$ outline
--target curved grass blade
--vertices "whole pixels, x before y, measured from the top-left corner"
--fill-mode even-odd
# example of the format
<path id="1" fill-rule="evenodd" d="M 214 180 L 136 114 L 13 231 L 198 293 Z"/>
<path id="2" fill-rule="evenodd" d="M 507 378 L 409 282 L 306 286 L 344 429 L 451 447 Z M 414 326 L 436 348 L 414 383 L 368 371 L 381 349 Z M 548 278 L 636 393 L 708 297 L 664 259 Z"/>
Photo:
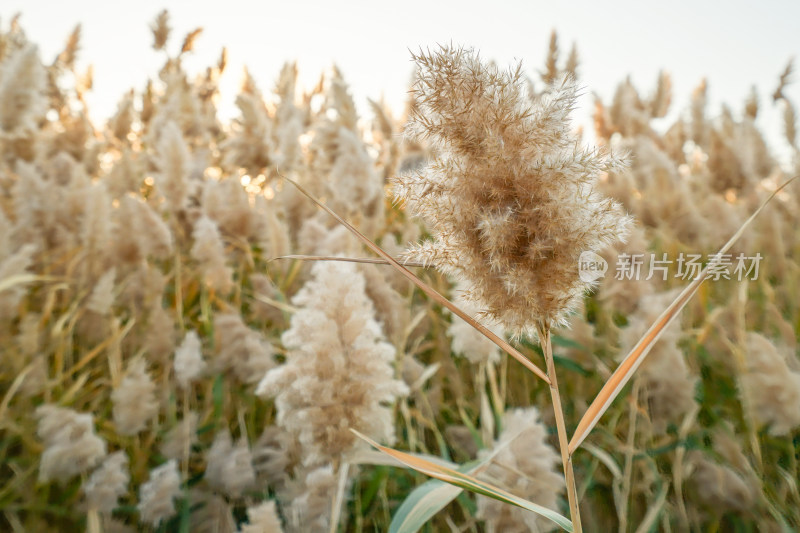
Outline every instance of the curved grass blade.
<path id="1" fill-rule="evenodd" d="M 332 507 L 332 513 L 330 523 L 330 528 L 329 533 L 337 533 L 342 512 L 342 507 L 344 500 L 350 464 L 346 462 L 339 467 L 337 488 L 334 497 Z"/>
<path id="2" fill-rule="evenodd" d="M 584 445 L 584 449 L 596 457 L 609 471 L 612 475 L 615 481 L 620 480 L 623 475 L 621 469 L 611 455 L 607 452 L 598 447 L 591 444 Z"/>
<path id="3" fill-rule="evenodd" d="M 489 330 L 420 279 L 357 229 L 317 199 L 298 184 L 286 176 L 281 177 L 293 185 L 304 195 L 344 226 L 375 253 L 385 260 L 405 277 L 411 281 L 436 302 L 445 307 L 458 317 L 463 319 L 473 327 L 522 364 L 546 383 L 550 385 L 550 380 L 542 370 L 520 352 L 514 348 L 507 342 Z"/>
<path id="4" fill-rule="evenodd" d="M 283 259 L 309 261 L 335 261 L 384 265 L 392 265 L 388 260 L 375 258 L 354 258 L 339 256 L 298 255 L 286 255 L 270 259 L 270 261 Z M 396 259 L 394 260 L 406 267 L 418 267 L 425 268 L 431 266 L 420 262 Z"/>
<path id="5" fill-rule="evenodd" d="M 446 483 L 436 479 L 432 479 L 414 489 L 395 512 L 389 527 L 389 533 L 415 533 L 437 513 L 445 507 L 464 490 L 460 487 Z"/>
<path id="6" fill-rule="evenodd" d="M 741 236 L 748 226 L 763 209 L 777 194 L 797 177 L 796 175 L 776 189 L 741 226 L 698 275 L 677 297 L 662 313 L 644 334 L 608 380 L 591 404 L 577 426 L 569 445 L 569 454 L 574 453 L 588 435 L 641 364 L 666 327 L 671 323 L 697 291 L 705 279 L 709 268 L 721 262 L 721 257 Z"/>
<path id="7" fill-rule="evenodd" d="M 413 490 L 396 511 L 390 524 L 389 533 L 416 533 L 427 522 L 460 494 L 463 489 L 436 479 L 431 479 Z M 508 444 L 517 437 L 514 437 L 482 458 L 460 465 L 452 465 L 452 468 L 459 472 L 472 476 L 481 470 Z M 396 459 L 392 459 L 396 466 L 404 467 L 405 465 Z M 412 455 L 425 459 L 425 455 L 417 454 Z M 386 454 L 375 451 L 382 456 L 389 458 Z M 440 461 L 443 466 L 447 466 L 447 462 Z"/>
<path id="8" fill-rule="evenodd" d="M 648 533 L 655 530 L 656 524 L 664 508 L 664 506 L 668 493 L 668 484 L 663 482 L 654 503 L 650 504 L 647 512 L 643 520 L 637 528 L 635 533 Z"/>
<path id="9" fill-rule="evenodd" d="M 393 457 L 387 455 L 375 450 L 360 450 L 347 456 L 347 462 L 353 465 L 368 465 L 387 466 L 403 468 L 405 465 Z M 409 455 L 430 461 L 443 467 L 457 469 L 459 465 L 437 456 L 419 453 L 409 454 Z"/>
<path id="10" fill-rule="evenodd" d="M 459 495 L 463 489 L 436 479 L 431 479 L 413 490 L 397 510 L 392 518 L 389 529 L 389 533 L 416 533 L 421 527 Z M 463 465 L 451 465 L 454 470 L 465 474 L 472 475 L 483 469 L 506 445 L 502 445 L 489 454 L 480 459 L 468 462 Z M 405 465 L 396 459 L 392 459 L 396 466 L 404 467 Z M 387 454 L 375 451 L 382 456 L 389 458 Z M 424 455 L 414 454 L 412 455 L 425 459 Z M 448 463 L 439 461 L 444 467 Z M 512 442 L 513 438 L 505 444 Z"/>
<path id="11" fill-rule="evenodd" d="M 10 276 L 1 280 L 0 281 L 0 292 L 11 289 L 19 285 L 25 285 L 36 282 L 45 282 L 58 280 L 59 278 L 52 276 L 40 275 L 25 273 Z"/>
<path id="12" fill-rule="evenodd" d="M 572 521 L 552 510 L 521 498 L 483 481 L 477 479 L 469 475 L 456 470 L 444 467 L 397 450 L 382 446 L 357 431 L 350 429 L 359 437 L 377 449 L 395 458 L 407 466 L 422 473 L 460 488 L 495 499 L 531 511 L 549 519 L 566 531 L 573 533 Z"/>
<path id="13" fill-rule="evenodd" d="M 2 427 L 5 420 L 5 413 L 12 399 L 22 385 L 28 373 L 30 373 L 34 368 L 34 363 L 31 363 L 26 367 L 17 375 L 0 403 L 0 427 Z"/>

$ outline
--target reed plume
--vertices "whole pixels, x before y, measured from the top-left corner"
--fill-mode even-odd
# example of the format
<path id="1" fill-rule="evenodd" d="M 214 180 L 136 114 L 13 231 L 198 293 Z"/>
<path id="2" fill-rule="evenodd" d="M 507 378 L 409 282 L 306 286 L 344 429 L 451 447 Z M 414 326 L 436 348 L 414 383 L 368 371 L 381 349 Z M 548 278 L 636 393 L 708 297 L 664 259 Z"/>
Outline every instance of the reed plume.
<path id="1" fill-rule="evenodd" d="M 106 455 L 106 442 L 94 433 L 93 416 L 87 413 L 79 413 L 70 409 L 47 404 L 37 408 L 35 414 L 38 419 L 37 435 L 44 441 L 45 450 L 42 455 L 39 470 L 39 481 L 46 482 L 54 479 L 63 482 L 80 473 L 86 472 L 98 464 Z"/>
<path id="2" fill-rule="evenodd" d="M 419 70 L 413 91 L 416 104 L 407 131 L 412 138 L 429 141 L 439 154 L 424 170 L 395 179 L 395 196 L 428 223 L 434 238 L 409 249 L 407 257 L 429 264 L 468 283 L 465 296 L 492 318 L 517 333 L 535 334 L 536 323 L 556 324 L 565 322 L 568 312 L 575 307 L 591 284 L 580 279 L 577 272 L 578 258 L 583 251 L 596 251 L 625 237 L 630 221 L 616 202 L 602 197 L 593 188 L 599 174 L 625 165 L 623 160 L 593 149 L 581 148 L 571 131 L 568 116 L 575 103 L 578 87 L 570 77 L 560 80 L 541 95 L 528 94 L 520 65 L 506 72 L 485 63 L 470 49 L 443 47 L 436 51 L 413 56 Z"/>
<path id="3" fill-rule="evenodd" d="M 283 334 L 282 340 L 288 350 L 285 364 L 270 370 L 258 385 L 257 394 L 275 398 L 278 424 L 297 440 L 302 451 L 302 461 L 305 466 L 323 465 L 330 462 L 338 463 L 347 454 L 366 445 L 349 430 L 352 428 L 389 443 L 395 439 L 390 404 L 408 392 L 404 384 L 393 377 L 394 347 L 388 344 L 374 316 L 374 308 L 365 293 L 365 280 L 352 263 L 318 263 L 312 270 L 313 277 L 294 298 L 292 303 L 301 309 L 292 317 L 290 329 Z"/>
<path id="4" fill-rule="evenodd" d="M 83 488 L 89 508 L 109 515 L 117 507 L 119 498 L 127 493 L 127 487 L 130 480 L 130 475 L 128 471 L 128 455 L 123 451 L 117 451 L 107 457 L 84 484 Z"/>
<path id="5" fill-rule="evenodd" d="M 146 522 L 156 527 L 164 520 L 174 515 L 175 511 L 174 501 L 180 494 L 181 479 L 176 460 L 172 459 L 164 464 L 151 470 L 149 480 L 141 485 L 139 492 L 140 501 L 138 508 L 142 521 Z"/>

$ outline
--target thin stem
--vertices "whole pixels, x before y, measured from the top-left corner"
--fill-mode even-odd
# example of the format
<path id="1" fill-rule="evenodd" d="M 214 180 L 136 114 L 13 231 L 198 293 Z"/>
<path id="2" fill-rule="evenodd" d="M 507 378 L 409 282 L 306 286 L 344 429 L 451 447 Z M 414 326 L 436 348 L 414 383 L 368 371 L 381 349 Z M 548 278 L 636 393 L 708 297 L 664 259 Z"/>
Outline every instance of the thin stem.
<path id="1" fill-rule="evenodd" d="M 486 366 L 488 362 L 484 361 L 479 364 L 478 375 L 478 389 L 480 392 L 480 410 L 481 439 L 485 446 L 492 442 L 494 438 L 495 422 L 494 415 L 489 402 L 486 389 L 486 383 L 487 379 L 486 372 Z"/>
<path id="2" fill-rule="evenodd" d="M 329 533 L 335 533 L 338 529 L 339 521 L 342 516 L 342 507 L 344 500 L 344 495 L 346 488 L 349 472 L 350 464 L 346 462 L 338 465 L 338 468 L 334 469 L 338 472 L 337 479 L 337 489 L 332 502 L 332 506 L 331 519 Z"/>
<path id="3" fill-rule="evenodd" d="M 627 532 L 628 526 L 629 503 L 631 491 L 633 468 L 633 458 L 635 450 L 635 443 L 638 407 L 637 403 L 641 386 L 641 382 L 638 378 L 634 378 L 633 388 L 630 398 L 628 436 L 626 444 L 624 474 L 623 473 L 621 495 L 618 507 L 619 533 Z"/>
<path id="4" fill-rule="evenodd" d="M 182 282 L 182 267 L 180 251 L 176 247 L 175 270 L 175 313 L 177 317 L 178 325 L 180 331 L 185 332 L 183 305 Z"/>
<path id="5" fill-rule="evenodd" d="M 189 473 L 189 463 L 191 447 L 191 439 L 184 439 L 182 454 L 181 468 L 183 476 L 183 479 L 189 479 L 188 475 Z M 180 424 L 189 424 L 188 416 L 190 411 L 189 405 L 190 391 L 191 384 L 187 383 L 183 390 L 182 417 Z"/>
<path id="6" fill-rule="evenodd" d="M 579 510 L 577 488 L 573 470 L 572 457 L 569 451 L 569 445 L 561 403 L 554 363 L 549 325 L 540 322 L 538 327 L 541 345 L 546 362 L 547 375 L 550 381 L 550 391 L 555 414 L 557 433 L 564 471 L 571 518 L 575 533 L 582 533 L 582 528 Z"/>
<path id="7" fill-rule="evenodd" d="M 385 259 L 375 258 L 356 258 L 337 256 L 324 256 L 302 255 L 286 255 L 269 259 L 268 261 L 283 260 L 318 261 L 336 261 L 360 263 L 370 264 L 391 265 L 389 261 Z M 405 266 L 410 267 L 431 268 L 433 265 L 415 261 L 411 261 L 396 257 L 395 261 Z"/>
<path id="8" fill-rule="evenodd" d="M 685 443 L 688 435 L 695 421 L 700 410 L 700 406 L 696 404 L 692 411 L 685 416 L 680 428 L 678 436 L 681 444 L 676 450 L 672 468 L 675 499 L 677 503 L 678 513 L 678 520 L 679 530 L 684 531 L 690 531 L 690 523 L 686 509 L 683 490 L 684 461 L 687 450 Z"/>
<path id="9" fill-rule="evenodd" d="M 502 418 L 503 410 L 502 408 L 505 404 L 504 395 L 501 395 L 497 382 L 498 378 L 494 363 L 488 360 L 486 368 L 487 378 L 491 394 L 491 406 L 496 420 L 500 420 Z"/>
<path id="10" fill-rule="evenodd" d="M 87 516 L 87 533 L 102 533 L 103 529 L 101 525 L 101 521 L 99 513 L 96 509 L 89 509 Z"/>

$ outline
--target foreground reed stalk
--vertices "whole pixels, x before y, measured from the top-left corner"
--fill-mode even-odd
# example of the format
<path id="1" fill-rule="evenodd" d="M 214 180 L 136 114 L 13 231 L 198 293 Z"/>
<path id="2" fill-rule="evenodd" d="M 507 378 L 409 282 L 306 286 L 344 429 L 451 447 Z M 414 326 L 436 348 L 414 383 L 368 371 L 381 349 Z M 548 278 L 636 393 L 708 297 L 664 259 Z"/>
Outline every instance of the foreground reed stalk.
<path id="1" fill-rule="evenodd" d="M 569 440 L 567 436 L 554 362 L 551 339 L 550 329 L 549 325 L 540 322 L 538 326 L 539 337 L 546 363 L 546 370 L 550 383 L 550 390 L 555 416 L 560 451 L 563 465 L 571 519 L 575 533 L 581 533 L 582 531 L 577 489 L 573 470 L 572 457 L 569 451 Z"/>

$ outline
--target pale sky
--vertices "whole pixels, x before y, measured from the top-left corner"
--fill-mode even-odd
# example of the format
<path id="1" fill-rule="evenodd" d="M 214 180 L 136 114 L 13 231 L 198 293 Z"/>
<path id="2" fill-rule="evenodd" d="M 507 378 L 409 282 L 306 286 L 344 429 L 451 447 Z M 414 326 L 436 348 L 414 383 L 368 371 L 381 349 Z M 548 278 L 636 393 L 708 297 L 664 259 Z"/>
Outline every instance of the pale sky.
<path id="1" fill-rule="evenodd" d="M 478 48 L 483 56 L 504 66 L 518 59 L 536 82 L 543 66 L 551 29 L 557 29 L 564 57 L 574 40 L 581 59 L 579 78 L 586 94 L 573 116 L 578 123 L 590 124 L 592 91 L 610 101 L 617 83 L 629 75 L 642 96 L 651 94 L 660 68 L 670 72 L 673 80 L 673 114 L 686 109 L 690 92 L 705 76 L 708 80 L 712 114 L 718 114 L 720 103 L 727 102 L 738 114 L 752 85 L 756 84 L 761 100 L 760 126 L 778 151 L 785 150 L 779 109 L 772 105 L 770 96 L 789 57 L 800 56 L 800 0 L 718 1 L 573 0 L 568 2 L 529 0 L 454 1 L 404 0 L 400 2 L 311 0 L 245 2 L 241 0 L 191 1 L 138 0 L 133 2 L 86 0 L 4 0 L 0 6 L 0 21 L 5 29 L 12 14 L 22 12 L 21 24 L 31 40 L 39 44 L 44 62 L 53 60 L 76 23 L 82 23 L 83 37 L 79 65 L 94 64 L 95 86 L 89 101 L 93 120 L 100 121 L 112 114 L 120 97 L 131 87 L 141 91 L 148 77 L 154 77 L 165 58 L 152 50 L 149 25 L 161 9 L 169 8 L 173 32 L 169 47 L 174 53 L 187 33 L 200 25 L 205 29 L 185 66 L 195 74 L 216 61 L 223 45 L 229 50 L 229 66 L 223 77 L 221 115 L 234 115 L 233 101 L 246 64 L 264 93 L 269 93 L 284 61 L 298 60 L 301 86 L 312 87 L 321 73 L 336 62 L 349 84 L 359 109 L 366 112 L 366 98 L 384 98 L 396 109 L 402 109 L 412 69 L 409 51 L 449 42 Z M 800 73 L 787 94 L 800 108 Z"/>

